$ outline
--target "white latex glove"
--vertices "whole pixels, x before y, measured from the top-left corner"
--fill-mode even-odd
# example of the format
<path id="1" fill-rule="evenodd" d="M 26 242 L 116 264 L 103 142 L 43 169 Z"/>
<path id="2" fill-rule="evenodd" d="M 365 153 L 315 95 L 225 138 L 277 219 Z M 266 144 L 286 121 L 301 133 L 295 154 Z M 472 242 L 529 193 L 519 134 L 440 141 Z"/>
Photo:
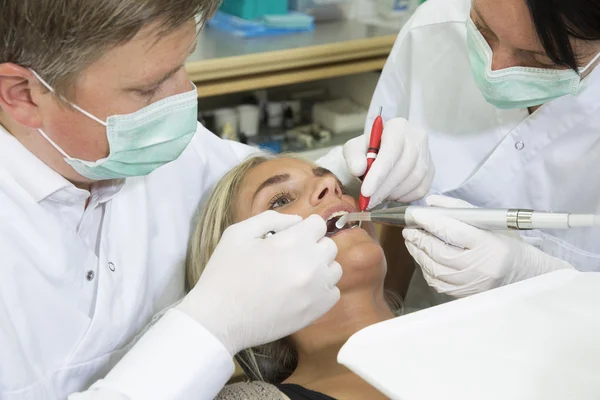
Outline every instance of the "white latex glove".
<path id="1" fill-rule="evenodd" d="M 340 293 L 336 285 L 342 274 L 341 266 L 334 260 L 337 254 L 337 247 L 331 239 L 325 237 L 327 227 L 321 216 L 314 215 L 304 220 L 300 217 L 269 211 L 232 226 L 225 231 L 220 241 L 195 288 L 186 296 L 178 308 L 194 318 L 221 341 L 232 355 L 243 349 L 277 340 L 305 327 L 328 311 L 339 299 Z M 278 233 L 265 239 L 261 238 L 270 231 Z"/>
<path id="2" fill-rule="evenodd" d="M 428 136 L 427 132 L 411 124 L 403 118 L 395 118 L 385 122 L 379 153 L 362 185 L 361 191 L 363 196 L 370 197 L 369 209 L 386 200 L 405 202 L 411 202 L 422 198 L 428 193 L 432 183 L 435 171 L 428 144 Z M 367 153 L 370 136 L 370 130 L 364 134 L 347 142 L 344 147 L 344 156 L 350 173 L 358 178 L 365 174 L 367 166 Z"/>
<path id="3" fill-rule="evenodd" d="M 497 233 L 478 229 L 452 218 L 430 215 L 422 211 L 414 212 L 415 221 L 425 230 L 405 229 L 403 233 L 408 251 L 422 268 L 425 279 L 437 292 L 457 297 L 463 297 L 478 293 L 557 270 L 573 268 L 569 263 L 551 256 L 524 242 L 519 235 L 507 233 Z M 427 198 L 428 205 L 452 208 L 474 207 L 467 202 L 442 196 L 431 196 Z"/>

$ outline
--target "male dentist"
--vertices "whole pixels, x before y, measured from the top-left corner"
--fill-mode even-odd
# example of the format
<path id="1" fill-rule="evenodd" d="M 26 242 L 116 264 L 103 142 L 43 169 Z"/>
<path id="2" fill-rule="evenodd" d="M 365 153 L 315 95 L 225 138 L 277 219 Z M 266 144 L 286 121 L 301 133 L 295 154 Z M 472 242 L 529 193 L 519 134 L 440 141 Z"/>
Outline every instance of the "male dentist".
<path id="1" fill-rule="evenodd" d="M 253 150 L 239 144 L 221 140 L 196 123 L 197 95 L 184 70 L 185 59 L 195 46 L 196 29 L 195 14 L 208 18 L 218 6 L 219 0 L 1 0 L 0 5 L 0 343 L 0 397 L 4 400 L 31 399 L 213 399 L 233 372 L 232 356 L 241 349 L 283 337 L 315 320 L 336 303 L 341 268 L 334 260 L 337 250 L 332 241 L 324 237 L 326 225 L 318 216 L 305 219 L 268 212 L 228 229 L 199 283 L 186 296 L 184 290 L 184 258 L 194 211 L 216 180 Z M 387 124 L 381 154 L 365 183 L 375 199 L 414 199 L 427 193 L 434 173 L 427 153 L 414 151 L 426 145 L 427 137 L 394 119 Z M 367 138 L 363 138 L 364 150 L 345 160 L 340 148 L 326 158 L 329 166 L 351 165 L 358 176 L 366 162 Z M 153 315 L 184 299 L 145 331 Z M 282 232 L 268 239 L 260 239 L 268 231 Z"/>

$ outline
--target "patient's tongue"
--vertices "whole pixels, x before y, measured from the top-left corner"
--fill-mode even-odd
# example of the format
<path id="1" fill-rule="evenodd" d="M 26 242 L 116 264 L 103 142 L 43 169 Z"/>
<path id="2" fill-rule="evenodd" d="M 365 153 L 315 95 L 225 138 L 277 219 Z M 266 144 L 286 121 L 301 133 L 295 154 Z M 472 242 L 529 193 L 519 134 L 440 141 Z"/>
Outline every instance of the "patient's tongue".
<path id="1" fill-rule="evenodd" d="M 338 229 L 336 226 L 336 222 L 342 217 L 340 216 L 332 218 L 328 221 L 327 222 L 327 233 L 332 234 L 330 233 L 334 233 L 338 231 Z"/>

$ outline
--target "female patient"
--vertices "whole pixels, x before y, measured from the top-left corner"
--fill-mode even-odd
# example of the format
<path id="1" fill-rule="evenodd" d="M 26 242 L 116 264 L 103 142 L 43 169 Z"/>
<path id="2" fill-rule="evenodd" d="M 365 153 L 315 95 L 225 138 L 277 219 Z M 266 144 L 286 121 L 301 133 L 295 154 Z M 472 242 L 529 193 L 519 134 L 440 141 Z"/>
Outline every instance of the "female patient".
<path id="1" fill-rule="evenodd" d="M 204 209 L 191 243 L 188 257 L 187 278 L 189 287 L 194 287 L 225 229 L 231 225 L 268 210 L 307 217 L 316 213 L 327 221 L 327 236 L 334 240 L 338 248 L 337 261 L 341 264 L 344 273 L 338 285 L 342 296 L 336 306 L 312 325 L 279 341 L 243 351 L 235 357 L 246 373 L 255 382 L 235 384 L 225 387 L 218 399 L 371 399 L 384 398 L 380 393 L 336 361 L 338 351 L 351 335 L 364 327 L 394 317 L 390 304 L 385 300 L 383 287 L 386 268 L 384 253 L 376 238 L 374 227 L 370 224 L 363 225 L 362 229 L 354 226 L 339 230 L 335 226 L 335 221 L 343 214 L 357 211 L 357 202 L 345 193 L 342 185 L 332 173 L 309 162 L 291 157 L 261 157 L 250 158 L 230 172 L 220 181 Z"/>

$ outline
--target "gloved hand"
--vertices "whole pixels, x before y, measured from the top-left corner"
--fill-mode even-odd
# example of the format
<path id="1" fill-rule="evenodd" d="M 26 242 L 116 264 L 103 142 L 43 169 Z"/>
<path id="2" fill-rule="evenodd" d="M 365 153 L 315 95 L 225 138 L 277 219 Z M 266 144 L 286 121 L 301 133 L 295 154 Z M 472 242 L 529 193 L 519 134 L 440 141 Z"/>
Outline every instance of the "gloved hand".
<path id="1" fill-rule="evenodd" d="M 557 270 L 573 268 L 569 263 L 549 255 L 526 243 L 516 234 L 490 232 L 476 228 L 452 218 L 429 215 L 425 212 L 419 211 L 414 213 L 415 221 L 425 230 L 411 229 L 404 229 L 403 234 L 409 252 L 421 267 L 426 281 L 438 292 L 457 297 L 463 297 L 478 293 Z M 467 202 L 442 196 L 431 196 L 427 198 L 428 205 L 452 208 L 474 207 Z"/>
<path id="2" fill-rule="evenodd" d="M 391 200 L 403 202 L 409 202 L 420 199 L 427 194 L 431 186 L 435 171 L 428 144 L 428 136 L 427 132 L 411 124 L 403 118 L 395 118 L 385 122 L 379 153 L 362 185 L 361 191 L 363 196 L 370 197 L 369 209 L 386 200 Z M 360 177 L 365 173 L 367 166 L 367 153 L 370 135 L 370 130 L 364 134 L 347 142 L 344 147 L 344 155 L 348 168 L 353 176 Z"/>
<path id="3" fill-rule="evenodd" d="M 227 228 L 195 288 L 183 299 L 178 308 L 197 320 L 200 324 L 218 338 L 233 355 L 243 349 L 277 340 L 305 327 L 328 311 L 339 299 L 340 293 L 336 285 L 342 274 L 341 266 L 334 260 L 337 254 L 337 247 L 331 239 L 325 238 L 326 224 L 320 216 L 314 215 L 303 221 L 301 217 L 269 211 Z M 270 231 L 278 232 L 265 240 L 261 237 Z"/>

